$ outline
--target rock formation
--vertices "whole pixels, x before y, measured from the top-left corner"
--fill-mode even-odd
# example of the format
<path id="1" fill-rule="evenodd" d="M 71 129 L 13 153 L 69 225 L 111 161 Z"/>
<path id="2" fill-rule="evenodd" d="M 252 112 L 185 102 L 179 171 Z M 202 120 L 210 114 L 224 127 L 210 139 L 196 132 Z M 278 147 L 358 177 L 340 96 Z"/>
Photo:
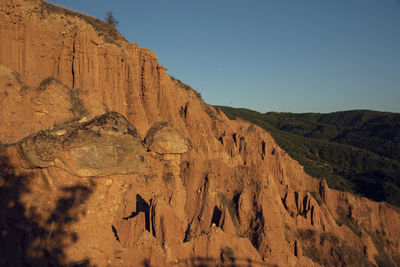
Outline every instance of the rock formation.
<path id="1" fill-rule="evenodd" d="M 155 152 L 159 154 L 181 154 L 186 152 L 193 148 L 190 139 L 184 137 L 176 130 L 170 126 L 168 122 L 159 122 L 152 126 L 148 131 L 145 140 L 144 140 L 147 145 L 149 150 Z"/>
<path id="2" fill-rule="evenodd" d="M 37 167 L 44 168 L 51 166 L 56 166 L 62 168 L 72 174 L 77 176 L 86 177 L 96 177 L 117 174 L 128 174 L 139 173 L 148 166 L 148 162 L 145 148 L 137 131 L 123 116 L 117 113 L 107 113 L 88 122 L 71 122 L 49 130 L 43 130 L 22 140 L 18 143 L 20 151 L 24 159 L 31 168 Z"/>
<path id="3" fill-rule="evenodd" d="M 305 174 L 302 167 L 283 151 L 265 131 L 245 121 L 231 121 L 221 112 L 205 103 L 193 89 L 166 74 L 153 52 L 128 42 L 114 29 L 100 20 L 41 1 L 3 0 L 0 4 L 0 100 L 2 106 L 0 136 L 1 147 L 0 164 L 0 266 L 213 266 L 217 265 L 274 266 L 349 266 L 400 265 L 400 212 L 385 203 L 378 203 L 350 194 L 329 189 L 326 184 Z"/>

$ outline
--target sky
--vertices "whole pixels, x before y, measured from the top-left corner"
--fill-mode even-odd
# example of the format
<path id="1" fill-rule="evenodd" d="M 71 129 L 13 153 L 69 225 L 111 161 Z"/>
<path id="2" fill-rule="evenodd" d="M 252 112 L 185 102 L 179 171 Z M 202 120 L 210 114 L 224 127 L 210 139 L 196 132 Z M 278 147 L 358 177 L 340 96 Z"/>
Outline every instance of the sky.
<path id="1" fill-rule="evenodd" d="M 113 0 L 50 0 L 50 2 L 103 19 L 107 11 L 112 11 L 119 24 L 117 28 L 127 40 L 152 50 L 157 54 L 160 64 L 168 68 L 167 73 L 189 85 L 200 93 L 208 104 L 248 108 L 262 112 L 274 111 L 283 112 L 316 112 L 323 113 L 346 110 L 365 109 L 394 112 L 400 112 L 400 0 L 216 0 Z"/>

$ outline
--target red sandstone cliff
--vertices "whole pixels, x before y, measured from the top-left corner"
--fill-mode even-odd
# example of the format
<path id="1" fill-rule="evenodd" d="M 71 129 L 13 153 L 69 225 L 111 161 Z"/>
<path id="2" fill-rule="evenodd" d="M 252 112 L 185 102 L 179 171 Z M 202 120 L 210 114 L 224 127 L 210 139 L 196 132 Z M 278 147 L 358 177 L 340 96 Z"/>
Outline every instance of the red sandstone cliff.
<path id="1" fill-rule="evenodd" d="M 326 184 L 305 174 L 301 166 L 280 149 L 268 133 L 245 121 L 231 121 L 222 113 L 202 101 L 195 91 L 166 74 L 153 52 L 128 42 L 109 26 L 96 19 L 39 1 L 5 0 L 0 3 L 0 100 L 2 108 L 0 117 L 1 165 L 0 266 L 48 265 L 119 266 L 205 266 L 241 264 L 248 266 L 335 266 L 339 265 L 364 266 L 387 263 L 400 265 L 400 213 L 387 205 L 329 189 Z M 137 169 L 120 159 L 128 157 L 123 150 L 128 144 L 138 156 L 131 159 Z M 146 151 L 137 148 L 142 141 Z M 137 130 L 137 135 L 129 133 L 131 128 Z"/>

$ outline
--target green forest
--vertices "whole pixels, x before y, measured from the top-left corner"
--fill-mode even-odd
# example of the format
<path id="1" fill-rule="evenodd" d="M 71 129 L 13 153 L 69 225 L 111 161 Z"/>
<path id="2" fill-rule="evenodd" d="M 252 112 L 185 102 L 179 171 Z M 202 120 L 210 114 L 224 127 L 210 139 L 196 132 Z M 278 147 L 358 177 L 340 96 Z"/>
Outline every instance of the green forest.
<path id="1" fill-rule="evenodd" d="M 230 119 L 240 118 L 251 122 L 261 127 L 269 132 L 281 148 L 285 150 L 302 165 L 307 173 L 316 178 L 325 178 L 331 188 L 349 192 L 369 198 L 376 201 L 384 201 L 400 208 L 400 114 L 394 113 L 365 110 L 344 111 L 325 114 L 315 113 L 285 113 L 275 112 L 261 113 L 247 109 L 218 106 Z"/>

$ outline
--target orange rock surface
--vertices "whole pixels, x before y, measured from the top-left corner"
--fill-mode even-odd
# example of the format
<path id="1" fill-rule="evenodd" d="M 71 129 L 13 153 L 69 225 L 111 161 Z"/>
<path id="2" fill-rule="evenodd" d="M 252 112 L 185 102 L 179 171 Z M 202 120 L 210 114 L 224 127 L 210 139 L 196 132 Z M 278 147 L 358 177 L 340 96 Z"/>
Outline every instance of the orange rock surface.
<path id="1" fill-rule="evenodd" d="M 4 0 L 0 3 L 0 102 L 2 107 L 0 118 L 1 165 L 0 190 L 0 266 L 203 266 L 342 266 L 400 265 L 400 212 L 385 203 L 378 203 L 350 194 L 329 189 L 325 181 L 316 180 L 304 173 L 303 168 L 278 146 L 267 132 L 245 121 L 231 121 L 221 112 L 205 103 L 194 90 L 165 73 L 166 68 L 158 64 L 155 53 L 128 42 L 107 24 L 91 17 L 40 1 Z M 57 165 L 51 164 L 34 167 L 29 163 L 19 147 L 24 138 L 41 134 L 44 129 L 57 134 L 66 122 L 84 122 L 110 111 L 120 113 L 144 138 L 151 127 L 160 121 L 167 121 L 174 130 L 174 140 L 185 140 L 185 148 L 173 153 L 158 153 L 147 149 L 148 167 L 137 173 L 87 177 L 74 175 Z M 178 143 L 167 147 L 183 147 Z"/>

